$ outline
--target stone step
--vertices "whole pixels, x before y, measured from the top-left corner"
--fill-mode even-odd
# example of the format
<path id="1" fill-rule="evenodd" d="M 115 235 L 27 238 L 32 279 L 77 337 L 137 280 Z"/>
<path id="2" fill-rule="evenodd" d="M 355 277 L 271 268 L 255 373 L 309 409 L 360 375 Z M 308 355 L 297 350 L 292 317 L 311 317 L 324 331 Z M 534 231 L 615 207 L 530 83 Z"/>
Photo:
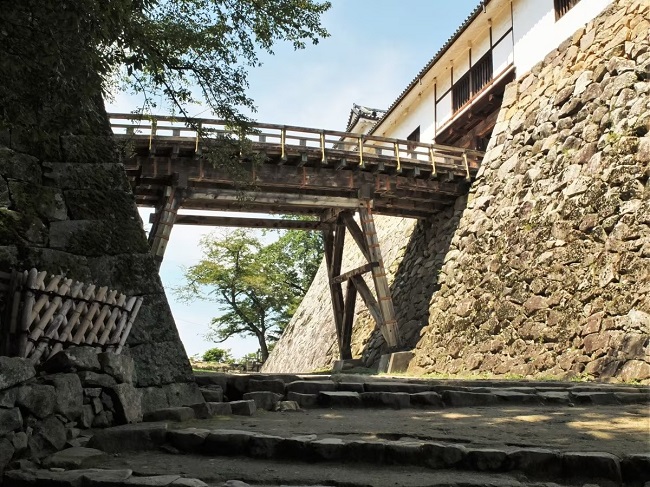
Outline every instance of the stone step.
<path id="1" fill-rule="evenodd" d="M 376 465 L 416 466 L 426 469 L 448 469 L 462 471 L 491 472 L 519 472 L 532 479 L 550 479 L 569 482 L 577 479 L 593 482 L 609 482 L 615 485 L 643 483 L 650 468 L 650 453 L 627 455 L 621 458 L 606 452 L 568 452 L 546 449 L 507 447 L 499 448 L 479 448 L 466 445 L 428 441 L 350 440 L 338 438 L 315 438 L 311 436 L 284 437 L 234 429 L 192 429 L 160 430 L 164 436 L 156 446 L 150 443 L 150 430 L 132 428 L 129 436 L 131 449 L 154 450 L 166 443 L 181 453 L 219 457 L 224 456 L 236 456 L 283 461 L 369 464 Z M 115 452 L 115 445 L 124 438 L 124 427 L 104 430 L 91 440 L 92 446 L 108 453 Z M 144 437 L 140 442 L 132 437 L 140 432 Z"/>

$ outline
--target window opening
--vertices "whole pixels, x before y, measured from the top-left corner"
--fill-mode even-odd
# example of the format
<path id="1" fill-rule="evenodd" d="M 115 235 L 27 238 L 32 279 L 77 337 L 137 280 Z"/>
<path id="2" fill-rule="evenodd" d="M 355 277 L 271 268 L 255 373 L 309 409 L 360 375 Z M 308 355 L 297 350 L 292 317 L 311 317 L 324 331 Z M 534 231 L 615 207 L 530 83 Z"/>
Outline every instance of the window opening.
<path id="1" fill-rule="evenodd" d="M 562 17 L 577 4 L 581 0 L 554 0 L 555 11 L 556 21 Z"/>

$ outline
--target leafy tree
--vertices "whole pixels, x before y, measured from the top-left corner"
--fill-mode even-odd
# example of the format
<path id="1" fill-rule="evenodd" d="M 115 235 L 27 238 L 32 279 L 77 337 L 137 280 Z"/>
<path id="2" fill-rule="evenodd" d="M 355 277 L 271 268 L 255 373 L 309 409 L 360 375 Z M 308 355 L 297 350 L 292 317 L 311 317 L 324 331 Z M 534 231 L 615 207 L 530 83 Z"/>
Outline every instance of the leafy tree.
<path id="1" fill-rule="evenodd" d="M 154 96 L 162 96 L 183 116 L 189 103 L 203 100 L 216 116 L 244 126 L 247 119 L 240 114 L 243 108 L 254 110 L 253 102 L 246 94 L 248 68 L 260 65 L 259 52 L 271 52 L 275 43 L 287 40 L 298 50 L 328 35 L 320 23 L 320 17 L 330 6 L 330 2 L 317 0 L 59 0 L 55 2 L 39 0 L 0 0 L 0 128 L 15 128 L 22 133 L 38 134 L 63 132 L 98 134 L 108 131 L 101 95 L 107 93 L 118 75 L 127 87 L 145 95 L 148 107 L 154 106 Z"/>
<path id="2" fill-rule="evenodd" d="M 231 354 L 230 349 L 224 349 L 216 347 L 205 351 L 202 357 L 204 361 L 208 362 L 229 363 L 235 362 Z"/>
<path id="3" fill-rule="evenodd" d="M 300 231 L 286 232 L 274 243 L 264 246 L 251 230 L 238 229 L 220 238 L 209 236 L 201 241 L 203 260 L 185 271 L 185 284 L 174 291 L 181 300 L 188 302 L 198 299 L 214 301 L 222 313 L 211 321 L 211 331 L 208 337 L 219 344 L 234 335 L 257 337 L 263 362 L 268 358 L 270 344 L 277 340 L 304 295 L 314 275 L 306 276 L 304 269 L 314 273 L 322 257 L 322 252 L 298 252 L 293 257 L 290 253 L 294 248 L 299 250 L 300 236 L 289 235 Z M 310 232 L 300 232 L 307 243 L 313 246 L 312 236 L 305 236 Z M 297 260 L 290 262 L 292 257 Z"/>

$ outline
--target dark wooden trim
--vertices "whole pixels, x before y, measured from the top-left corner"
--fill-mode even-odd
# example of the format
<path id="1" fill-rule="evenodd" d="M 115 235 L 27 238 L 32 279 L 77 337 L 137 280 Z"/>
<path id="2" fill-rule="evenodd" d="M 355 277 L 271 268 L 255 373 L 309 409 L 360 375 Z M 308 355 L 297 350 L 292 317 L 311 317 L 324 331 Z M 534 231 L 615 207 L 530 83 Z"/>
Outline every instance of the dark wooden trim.
<path id="1" fill-rule="evenodd" d="M 362 275 L 372 271 L 373 267 L 378 267 L 379 264 L 375 262 L 369 263 L 339 275 L 332 278 L 331 281 L 336 284 L 342 283 L 352 278 L 353 277 Z"/>
<path id="2" fill-rule="evenodd" d="M 321 230 L 332 227 L 332 225 L 316 221 L 308 221 L 294 220 L 263 218 L 242 218 L 201 215 L 195 215 L 179 214 L 176 218 L 175 224 L 180 225 L 193 225 L 204 226 L 256 228 L 273 229 L 304 230 L 308 231 Z M 154 215 L 150 215 L 150 223 Z"/>

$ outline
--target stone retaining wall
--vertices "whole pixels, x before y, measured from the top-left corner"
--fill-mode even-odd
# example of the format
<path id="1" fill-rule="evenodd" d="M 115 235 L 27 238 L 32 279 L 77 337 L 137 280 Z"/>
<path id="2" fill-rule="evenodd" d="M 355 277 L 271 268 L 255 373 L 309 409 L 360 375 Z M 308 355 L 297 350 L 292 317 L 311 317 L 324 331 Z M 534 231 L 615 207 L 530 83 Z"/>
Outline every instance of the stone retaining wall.
<path id="1" fill-rule="evenodd" d="M 650 253 L 648 167 L 650 160 L 650 54 L 648 45 L 649 5 L 637 0 L 618 0 L 589 25 L 575 34 L 524 77 L 509 85 L 483 167 L 468 197 L 459 198 L 454 208 L 417 225 L 377 218 L 378 230 L 386 265 L 391 271 L 395 305 L 406 342 L 417 346 L 411 372 L 512 374 L 535 377 L 584 375 L 590 377 L 650 381 L 650 298 Z M 302 305 L 265 366 L 264 371 L 307 371 L 330 365 L 336 357 L 336 342 L 324 272 L 322 268 Z M 360 305 L 353 336 L 353 353 L 374 363 L 384 343 Z M 360 257 L 345 254 L 349 268 L 359 265 Z"/>

